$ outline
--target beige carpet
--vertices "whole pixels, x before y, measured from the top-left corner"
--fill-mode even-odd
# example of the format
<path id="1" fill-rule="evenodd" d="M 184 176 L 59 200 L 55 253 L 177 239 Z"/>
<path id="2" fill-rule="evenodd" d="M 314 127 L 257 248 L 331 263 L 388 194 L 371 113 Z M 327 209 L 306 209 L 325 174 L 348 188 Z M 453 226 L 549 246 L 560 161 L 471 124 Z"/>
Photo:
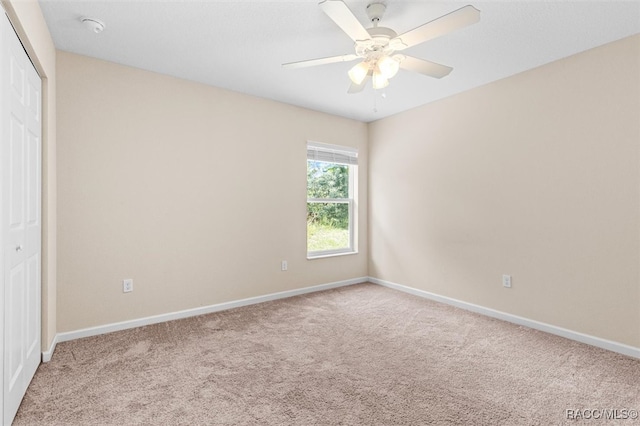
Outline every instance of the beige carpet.
<path id="1" fill-rule="evenodd" d="M 544 333 L 492 319 L 371 284 L 363 284 L 213 314 L 58 344 L 52 362 L 40 366 L 18 413 L 15 424 L 100 425 L 150 424 L 155 425 L 398 425 L 455 424 L 480 425 L 548 425 L 565 423 L 567 409 L 618 409 L 640 409 L 640 361 Z M 639 424 L 632 421 L 600 422 L 596 424 Z"/>

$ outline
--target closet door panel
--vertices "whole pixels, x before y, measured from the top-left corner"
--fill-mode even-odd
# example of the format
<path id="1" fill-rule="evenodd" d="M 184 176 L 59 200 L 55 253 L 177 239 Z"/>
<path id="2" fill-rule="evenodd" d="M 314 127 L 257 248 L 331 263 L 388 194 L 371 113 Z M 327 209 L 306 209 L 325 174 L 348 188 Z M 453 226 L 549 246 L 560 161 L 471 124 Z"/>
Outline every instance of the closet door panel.
<path id="1" fill-rule="evenodd" d="M 1 16 L 0 21 L 0 131 L 1 138 L 0 155 L 0 197 L 1 201 L 0 228 L 1 245 L 0 254 L 3 298 L 0 304 L 2 354 L 2 424 L 11 424 L 28 386 L 40 362 L 41 270 L 41 81 L 6 16 Z"/>

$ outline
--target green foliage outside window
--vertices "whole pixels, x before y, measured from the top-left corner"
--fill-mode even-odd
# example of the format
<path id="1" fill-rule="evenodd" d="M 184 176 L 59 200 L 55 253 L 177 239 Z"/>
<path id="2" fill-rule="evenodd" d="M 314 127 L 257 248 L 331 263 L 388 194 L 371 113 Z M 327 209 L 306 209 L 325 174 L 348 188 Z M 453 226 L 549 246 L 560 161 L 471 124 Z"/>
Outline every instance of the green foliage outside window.
<path id="1" fill-rule="evenodd" d="M 345 165 L 315 161 L 307 161 L 308 166 L 307 175 L 307 198 L 349 198 L 349 166 Z"/>
<path id="2" fill-rule="evenodd" d="M 308 161 L 307 180 L 308 185 L 307 190 L 307 198 L 322 198 L 345 199 L 349 199 L 349 166 L 337 164 L 312 161 Z M 314 224 L 328 226 L 343 229 L 349 229 L 349 212 L 347 204 L 335 203 L 308 203 L 307 221 Z"/>
<path id="3" fill-rule="evenodd" d="M 350 248 L 349 235 L 349 166 L 332 163 L 327 163 L 315 161 L 308 161 L 307 178 L 307 195 L 309 199 L 344 199 L 345 202 L 308 202 L 307 219 L 308 251 L 317 251 Z"/>

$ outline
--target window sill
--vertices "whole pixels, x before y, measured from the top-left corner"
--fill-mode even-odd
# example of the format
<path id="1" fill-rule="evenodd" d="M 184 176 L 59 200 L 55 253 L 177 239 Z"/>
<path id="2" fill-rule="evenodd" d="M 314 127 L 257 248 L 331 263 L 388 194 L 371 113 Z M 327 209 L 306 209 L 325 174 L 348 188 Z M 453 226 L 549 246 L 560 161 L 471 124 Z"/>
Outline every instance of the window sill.
<path id="1" fill-rule="evenodd" d="M 321 253 L 314 255 L 307 255 L 307 260 L 311 260 L 328 258 L 335 257 L 353 255 L 358 254 L 358 252 L 356 251 L 347 251 L 349 252 L 328 253 Z"/>

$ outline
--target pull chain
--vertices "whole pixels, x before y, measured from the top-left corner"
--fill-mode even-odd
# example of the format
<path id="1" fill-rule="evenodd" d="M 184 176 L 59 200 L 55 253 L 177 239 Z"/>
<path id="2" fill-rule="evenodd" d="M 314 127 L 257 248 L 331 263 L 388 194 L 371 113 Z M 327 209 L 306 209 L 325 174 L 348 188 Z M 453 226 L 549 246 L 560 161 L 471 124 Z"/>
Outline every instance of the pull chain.
<path id="1" fill-rule="evenodd" d="M 377 97 L 378 90 L 373 89 L 373 112 L 376 113 L 378 112 L 378 107 L 377 109 L 378 104 L 377 100 L 378 96 Z M 380 94 L 382 100 L 386 99 L 386 92 L 382 92 L 381 95 Z"/>

